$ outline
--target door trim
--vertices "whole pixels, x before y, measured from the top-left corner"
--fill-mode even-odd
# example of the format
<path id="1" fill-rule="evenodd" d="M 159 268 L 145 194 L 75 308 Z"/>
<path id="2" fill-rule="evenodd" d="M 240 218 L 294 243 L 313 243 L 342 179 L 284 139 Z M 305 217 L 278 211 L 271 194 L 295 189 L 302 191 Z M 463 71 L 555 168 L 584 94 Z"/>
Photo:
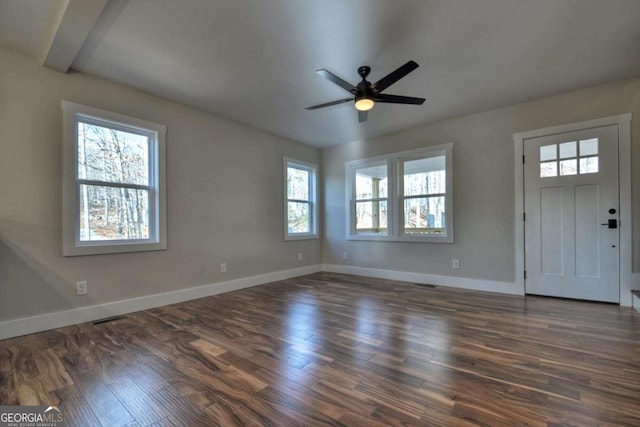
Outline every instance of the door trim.
<path id="1" fill-rule="evenodd" d="M 631 184 L 631 127 L 632 113 L 627 113 L 619 115 L 557 126 L 515 133 L 513 137 L 514 143 L 515 199 L 515 282 L 520 289 L 526 289 L 524 276 L 525 266 L 525 242 L 523 217 L 524 213 L 524 165 L 523 160 L 524 144 L 528 139 L 610 125 L 617 125 L 618 131 L 619 194 L 620 206 L 620 223 L 625 232 L 620 232 L 620 287 L 620 306 L 631 306 L 632 275 Z"/>

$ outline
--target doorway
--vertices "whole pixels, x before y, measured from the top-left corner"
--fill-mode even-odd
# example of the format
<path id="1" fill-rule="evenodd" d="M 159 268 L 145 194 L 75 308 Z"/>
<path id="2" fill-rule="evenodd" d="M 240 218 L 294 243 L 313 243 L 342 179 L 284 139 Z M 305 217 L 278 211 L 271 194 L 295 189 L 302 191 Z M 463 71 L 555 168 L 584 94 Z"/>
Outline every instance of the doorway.
<path id="1" fill-rule="evenodd" d="M 630 306 L 631 274 L 630 164 L 629 148 L 630 114 L 610 118 L 532 131 L 514 135 L 517 156 L 522 154 L 516 172 L 516 201 L 521 213 L 516 219 L 517 263 L 522 273 L 521 281 L 524 293 L 586 300 L 612 302 Z"/>

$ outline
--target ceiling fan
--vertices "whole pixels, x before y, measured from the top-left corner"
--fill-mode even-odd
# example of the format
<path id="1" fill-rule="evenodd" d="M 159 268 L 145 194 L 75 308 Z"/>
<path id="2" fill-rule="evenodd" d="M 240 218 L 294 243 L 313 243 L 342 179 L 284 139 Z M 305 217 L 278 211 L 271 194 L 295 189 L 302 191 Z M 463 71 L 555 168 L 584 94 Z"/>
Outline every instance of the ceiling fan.
<path id="1" fill-rule="evenodd" d="M 376 102 L 385 103 L 420 105 L 426 100 L 422 98 L 385 94 L 380 93 L 420 66 L 417 63 L 411 60 L 375 83 L 370 83 L 366 79 L 372 69 L 368 66 L 360 66 L 357 71 L 362 80 L 356 87 L 325 69 L 316 70 L 318 74 L 336 84 L 352 94 L 352 97 L 347 98 L 312 106 L 306 108 L 306 110 L 313 110 L 354 101 L 354 107 L 358 110 L 358 118 L 360 123 L 367 121 L 368 111 L 372 109 Z"/>

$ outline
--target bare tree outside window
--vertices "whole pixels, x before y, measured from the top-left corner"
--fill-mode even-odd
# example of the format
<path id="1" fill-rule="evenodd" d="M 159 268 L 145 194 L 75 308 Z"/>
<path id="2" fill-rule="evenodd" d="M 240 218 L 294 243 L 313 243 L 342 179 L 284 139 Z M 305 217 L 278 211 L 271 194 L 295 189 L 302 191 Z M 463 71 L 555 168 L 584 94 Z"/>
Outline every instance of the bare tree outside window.
<path id="1" fill-rule="evenodd" d="M 317 222 L 316 185 L 317 166 L 312 164 L 291 159 L 284 158 L 283 162 L 285 177 L 285 215 L 284 219 L 285 231 L 284 236 L 285 240 L 289 240 L 317 238 L 318 234 Z"/>
<path id="2" fill-rule="evenodd" d="M 141 240 L 149 238 L 150 213 L 149 208 L 151 192 L 150 179 L 150 137 L 146 135 L 102 126 L 88 122 L 78 121 L 77 129 L 78 135 L 77 154 L 78 164 L 80 241 L 112 240 Z"/>
<path id="3" fill-rule="evenodd" d="M 287 167 L 287 198 L 289 199 L 288 206 L 288 227 L 289 233 L 306 233 L 310 232 L 310 175 L 309 171 L 293 167 Z"/>

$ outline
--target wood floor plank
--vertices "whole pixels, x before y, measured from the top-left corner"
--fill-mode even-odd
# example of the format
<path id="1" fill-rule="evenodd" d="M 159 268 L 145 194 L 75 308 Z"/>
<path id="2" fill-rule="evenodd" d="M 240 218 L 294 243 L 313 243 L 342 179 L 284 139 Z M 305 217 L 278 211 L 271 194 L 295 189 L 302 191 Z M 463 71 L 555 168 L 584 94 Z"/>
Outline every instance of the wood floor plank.
<path id="1" fill-rule="evenodd" d="M 0 341 L 0 404 L 60 404 L 69 406 L 70 425 L 167 426 L 186 425 L 259 426 L 338 425 L 353 426 L 640 426 L 640 315 L 627 307 L 539 297 L 511 296 L 330 273 L 319 273 L 135 313 L 102 323 L 87 323 Z"/>
<path id="2" fill-rule="evenodd" d="M 135 420 L 113 393 L 111 390 L 94 372 L 88 371 L 74 376 L 74 381 L 89 406 L 99 417 L 99 421 L 106 426 L 120 426 L 129 425 L 135 422 Z"/>
<path id="3" fill-rule="evenodd" d="M 59 404 L 62 408 L 66 425 L 74 427 L 101 427 L 102 425 L 93 410 L 85 399 L 80 390 L 74 385 L 70 385 L 56 390 L 55 393 L 59 398 Z"/>

